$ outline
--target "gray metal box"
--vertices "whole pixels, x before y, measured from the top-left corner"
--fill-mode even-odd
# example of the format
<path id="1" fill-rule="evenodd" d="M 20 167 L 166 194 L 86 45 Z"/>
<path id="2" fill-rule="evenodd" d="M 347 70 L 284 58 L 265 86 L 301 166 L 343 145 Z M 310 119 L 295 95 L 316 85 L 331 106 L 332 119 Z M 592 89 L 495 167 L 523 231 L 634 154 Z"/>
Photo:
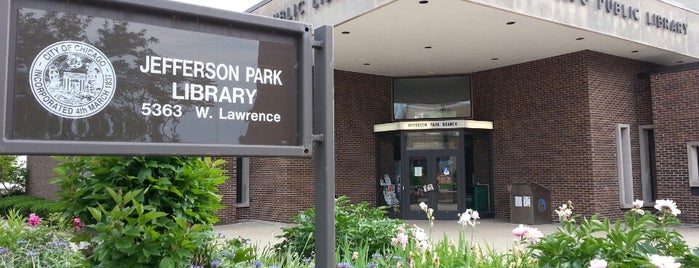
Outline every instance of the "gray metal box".
<path id="1" fill-rule="evenodd" d="M 533 182 L 514 182 L 511 184 L 510 199 L 510 204 L 511 212 L 510 223 L 530 224 L 530 225 L 551 223 L 550 193 L 549 190 L 540 185 Z"/>

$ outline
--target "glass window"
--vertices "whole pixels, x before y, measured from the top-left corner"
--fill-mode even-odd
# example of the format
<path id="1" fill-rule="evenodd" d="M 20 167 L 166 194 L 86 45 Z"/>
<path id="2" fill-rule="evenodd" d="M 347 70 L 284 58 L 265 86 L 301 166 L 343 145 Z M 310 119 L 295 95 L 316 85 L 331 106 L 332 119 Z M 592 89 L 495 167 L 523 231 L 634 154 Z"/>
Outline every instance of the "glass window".
<path id="1" fill-rule="evenodd" d="M 655 159 L 655 152 L 654 131 L 651 125 L 640 126 L 639 135 L 640 133 L 641 173 L 641 179 L 642 195 L 644 203 L 644 206 L 652 206 L 657 198 Z"/>
<path id="2" fill-rule="evenodd" d="M 633 196 L 633 182 L 632 167 L 630 137 L 629 125 L 625 124 L 620 124 L 617 128 L 617 157 L 618 165 L 619 187 L 619 194 L 621 206 L 625 208 L 631 208 L 634 201 Z"/>
<path id="3" fill-rule="evenodd" d="M 467 76 L 454 76 L 450 77 L 412 78 L 394 79 L 394 120 L 433 118 L 471 117 L 471 101 L 470 78 Z"/>
<path id="4" fill-rule="evenodd" d="M 249 158 L 245 157 L 237 157 L 236 169 L 236 203 L 238 207 L 245 207 L 249 206 Z"/>
<path id="5" fill-rule="evenodd" d="M 421 150 L 444 149 L 459 149 L 459 131 L 445 131 L 443 132 L 412 132 L 406 133 L 406 150 Z"/>
<path id="6" fill-rule="evenodd" d="M 688 162 L 689 172 L 689 187 L 699 187 L 699 141 L 694 141 L 687 144 L 688 152 L 688 156 L 689 164 Z"/>

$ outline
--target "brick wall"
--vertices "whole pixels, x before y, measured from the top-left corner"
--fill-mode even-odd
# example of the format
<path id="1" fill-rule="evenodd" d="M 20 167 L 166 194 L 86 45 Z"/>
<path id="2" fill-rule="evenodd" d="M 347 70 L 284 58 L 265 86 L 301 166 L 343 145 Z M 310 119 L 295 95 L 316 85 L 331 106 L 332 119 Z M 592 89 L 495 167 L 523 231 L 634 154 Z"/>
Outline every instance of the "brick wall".
<path id="1" fill-rule="evenodd" d="M 671 199 L 675 201 L 682 212 L 680 219 L 686 223 L 699 223 L 699 196 L 691 195 L 688 175 L 687 142 L 694 141 L 699 141 L 699 69 L 694 69 L 677 72 L 656 74 L 651 77 L 653 114 L 654 129 L 656 140 L 657 186 L 659 199 Z"/>
<path id="2" fill-rule="evenodd" d="M 335 117 L 336 149 L 336 195 L 346 195 L 354 202 L 365 201 L 376 204 L 376 143 L 373 128 L 374 124 L 390 122 L 392 117 L 392 101 L 391 96 L 392 78 L 335 70 Z M 298 211 L 314 206 L 314 182 L 313 163 L 312 159 L 292 158 L 253 158 L 250 165 L 250 207 L 239 209 L 239 219 L 258 219 L 288 222 Z"/>
<path id="3" fill-rule="evenodd" d="M 59 190 L 59 186 L 49 183 L 51 179 L 57 175 L 52 170 L 57 163 L 58 162 L 47 156 L 27 156 L 27 168 L 28 174 L 26 192 L 29 195 L 41 197 L 50 200 L 57 200 L 56 192 Z"/>
<path id="4" fill-rule="evenodd" d="M 293 158 L 272 157 L 268 158 L 250 158 L 250 207 L 239 209 L 240 214 L 239 219 L 257 219 L 284 222 L 289 222 L 291 217 L 299 211 L 313 206 L 314 198 L 314 176 L 312 159 L 304 158 Z"/>
<path id="5" fill-rule="evenodd" d="M 591 178 L 590 161 L 590 140 L 583 137 L 589 136 L 589 118 L 583 53 L 575 53 L 481 72 L 473 74 L 473 90 L 474 114 L 477 120 L 488 120 L 494 122 L 493 138 L 493 165 L 496 218 L 509 219 L 510 213 L 510 204 L 508 186 L 512 181 L 525 180 L 534 181 L 551 190 L 552 204 L 558 204 L 577 197 L 579 192 L 589 193 L 591 187 L 579 182 Z M 583 200 L 573 200 L 582 205 L 590 202 Z"/>
<path id="6" fill-rule="evenodd" d="M 221 204 L 225 206 L 224 208 L 218 211 L 217 216 L 219 220 L 218 224 L 228 224 L 237 222 L 236 208 L 237 190 L 237 176 L 238 172 L 237 165 L 237 158 L 233 157 L 222 157 L 221 159 L 228 161 L 222 167 L 225 171 L 224 175 L 227 177 L 226 181 L 222 184 L 218 186 L 219 192 L 222 196 Z"/>
<path id="7" fill-rule="evenodd" d="M 527 180 L 536 182 L 551 190 L 551 205 L 557 206 L 570 199 L 576 204 L 576 212 L 584 214 L 601 213 L 607 216 L 619 217 L 618 181 L 616 174 L 616 149 L 615 136 L 617 123 L 637 124 L 648 116 L 643 114 L 638 89 L 644 82 L 637 82 L 637 75 L 648 66 L 635 61 L 588 51 L 583 51 L 481 72 L 473 73 L 474 116 L 479 120 L 489 120 L 494 122 L 493 141 L 493 164 L 496 218 L 509 219 L 510 204 L 508 186 L 512 181 Z M 638 166 L 638 142 L 635 136 L 634 167 Z"/>
<path id="8" fill-rule="evenodd" d="M 336 187 L 337 195 L 347 195 L 353 202 L 364 201 L 376 203 L 376 137 L 373 131 L 373 125 L 392 121 L 393 106 L 392 99 L 392 78 L 336 70 L 335 75 L 335 110 L 336 156 Z"/>
<path id="9" fill-rule="evenodd" d="M 592 146 L 592 167 L 593 173 L 591 180 L 594 186 L 590 192 L 586 191 L 585 195 L 595 196 L 590 205 L 601 215 L 612 218 L 621 218 L 620 207 L 617 150 L 617 125 L 622 124 L 629 124 L 631 143 L 632 167 L 634 199 L 643 199 L 640 174 L 640 154 L 639 125 L 652 124 L 651 115 L 649 78 L 639 78 L 639 74 L 654 66 L 650 64 L 623 58 L 590 52 L 585 54 L 585 63 L 587 70 L 591 123 L 590 127 Z"/>

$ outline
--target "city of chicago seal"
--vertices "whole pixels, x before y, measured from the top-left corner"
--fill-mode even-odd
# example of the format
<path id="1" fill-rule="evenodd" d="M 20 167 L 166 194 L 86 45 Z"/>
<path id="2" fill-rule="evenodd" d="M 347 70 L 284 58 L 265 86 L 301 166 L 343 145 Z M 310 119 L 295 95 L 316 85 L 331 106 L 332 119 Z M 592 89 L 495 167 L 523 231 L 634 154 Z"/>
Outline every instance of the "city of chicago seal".
<path id="1" fill-rule="evenodd" d="M 30 69 L 30 83 L 32 92 L 37 101 L 48 111 L 55 115 L 66 118 L 77 119 L 89 117 L 101 111 L 110 103 L 114 95 L 116 85 L 115 72 L 109 58 L 99 50 L 91 45 L 80 41 L 62 41 L 50 45 L 42 50 L 35 58 Z"/>

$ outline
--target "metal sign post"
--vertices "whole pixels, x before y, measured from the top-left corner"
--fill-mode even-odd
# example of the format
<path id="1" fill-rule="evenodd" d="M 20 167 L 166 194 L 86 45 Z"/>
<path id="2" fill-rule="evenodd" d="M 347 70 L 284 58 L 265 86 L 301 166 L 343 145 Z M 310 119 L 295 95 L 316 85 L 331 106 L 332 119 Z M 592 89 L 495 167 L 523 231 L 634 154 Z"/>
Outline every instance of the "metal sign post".
<path id="1" fill-rule="evenodd" d="M 315 158 L 315 203 L 316 215 L 315 222 L 316 226 L 315 235 L 316 267 L 326 268 L 335 267 L 335 228 L 334 224 L 335 166 L 334 99 L 334 91 L 333 26 L 322 26 L 314 31 L 315 37 L 314 48 L 316 48 L 315 58 L 314 93 L 314 113 L 316 122 L 314 126 L 314 139 L 316 143 L 314 158 Z"/>

